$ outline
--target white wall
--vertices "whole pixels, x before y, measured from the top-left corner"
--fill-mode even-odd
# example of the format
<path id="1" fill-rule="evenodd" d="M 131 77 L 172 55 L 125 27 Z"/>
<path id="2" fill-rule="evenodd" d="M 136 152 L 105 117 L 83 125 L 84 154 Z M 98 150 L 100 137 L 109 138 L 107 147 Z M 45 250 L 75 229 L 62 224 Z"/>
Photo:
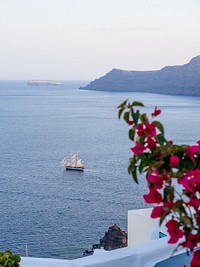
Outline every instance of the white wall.
<path id="1" fill-rule="evenodd" d="M 78 259 L 72 260 L 62 260 L 50 259 L 26 258 L 22 258 L 21 265 L 23 267 L 134 267 L 152 267 L 158 262 L 167 258 L 171 256 L 177 245 L 171 245 L 167 243 L 167 238 L 163 238 L 155 240 L 129 247 L 117 249 L 112 251 L 96 250 L 95 251 L 94 255 Z"/>
<path id="2" fill-rule="evenodd" d="M 152 209 L 153 208 L 149 208 L 147 209 L 129 210 L 128 213 L 128 246 L 131 246 L 137 244 L 143 243 L 148 241 L 151 240 L 159 238 L 159 224 L 158 220 L 153 219 L 150 217 Z"/>

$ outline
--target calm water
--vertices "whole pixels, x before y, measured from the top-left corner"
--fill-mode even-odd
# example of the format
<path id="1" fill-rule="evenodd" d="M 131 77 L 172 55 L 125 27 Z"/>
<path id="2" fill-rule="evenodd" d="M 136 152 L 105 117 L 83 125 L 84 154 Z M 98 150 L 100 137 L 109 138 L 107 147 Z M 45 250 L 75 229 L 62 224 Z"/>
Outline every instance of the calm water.
<path id="1" fill-rule="evenodd" d="M 146 191 L 145 182 L 141 182 L 139 186 L 134 184 L 131 177 L 127 173 L 128 159 L 130 155 L 130 143 L 128 139 L 128 128 L 123 121 L 117 119 L 117 106 L 127 98 L 145 102 L 147 112 L 151 113 L 155 105 L 163 109 L 160 118 L 164 123 L 167 137 L 179 143 L 193 143 L 200 139 L 200 97 L 183 97 L 136 93 L 112 93 L 85 91 L 77 90 L 79 86 L 84 85 L 84 82 L 67 82 L 61 87 L 40 87 L 26 86 L 26 82 L 6 82 L 0 81 L 0 167 L 0 250 L 11 249 L 16 253 L 25 255 L 25 248 L 28 243 L 30 256 L 38 257 L 73 258 L 80 257 L 85 249 L 90 248 L 93 243 L 97 243 L 111 225 L 117 223 L 122 229 L 127 230 L 127 210 L 146 207 L 141 196 Z M 77 152 L 82 159 L 86 168 L 84 173 L 68 172 L 61 167 L 60 160 L 72 152 Z"/>

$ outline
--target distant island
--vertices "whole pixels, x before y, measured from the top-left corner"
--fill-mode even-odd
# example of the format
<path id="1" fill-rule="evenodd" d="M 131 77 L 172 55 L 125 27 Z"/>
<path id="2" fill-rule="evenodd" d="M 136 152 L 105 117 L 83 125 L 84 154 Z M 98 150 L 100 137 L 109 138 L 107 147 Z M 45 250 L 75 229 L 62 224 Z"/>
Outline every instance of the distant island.
<path id="1" fill-rule="evenodd" d="M 61 82 L 54 81 L 44 80 L 29 80 L 27 83 L 28 86 L 61 86 L 64 84 Z"/>
<path id="2" fill-rule="evenodd" d="M 200 55 L 191 59 L 189 63 L 183 65 L 167 66 L 160 70 L 150 71 L 128 71 L 117 69 L 113 69 L 104 76 L 91 82 L 91 83 L 84 87 L 80 87 L 79 89 L 86 90 L 106 91 L 125 92 L 144 92 L 164 94 L 183 95 L 200 96 Z"/>

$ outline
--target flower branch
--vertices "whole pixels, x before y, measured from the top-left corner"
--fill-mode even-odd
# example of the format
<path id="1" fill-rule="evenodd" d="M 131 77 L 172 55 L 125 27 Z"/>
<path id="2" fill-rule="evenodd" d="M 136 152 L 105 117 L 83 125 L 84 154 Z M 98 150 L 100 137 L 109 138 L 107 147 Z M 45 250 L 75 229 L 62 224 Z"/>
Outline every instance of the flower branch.
<path id="1" fill-rule="evenodd" d="M 177 145 L 167 139 L 164 134 L 164 126 L 156 118 L 161 114 L 161 110 L 156 107 L 151 114 L 151 119 L 144 113 L 140 113 L 140 109 L 144 107 L 143 103 L 136 101 L 131 103 L 126 100 L 119 107 L 119 118 L 123 117 L 129 127 L 129 139 L 134 143 L 131 148 L 132 154 L 128 168 L 128 172 L 132 175 L 134 182 L 139 183 L 138 177 L 140 173 L 145 175 L 149 192 L 143 196 L 146 203 L 155 205 L 152 211 L 151 218 L 160 218 L 160 224 L 167 220 L 166 226 L 170 237 L 168 242 L 173 243 L 182 242 L 178 245 L 193 251 L 197 246 L 200 241 L 200 140 L 193 146 L 185 145 Z M 195 257 L 198 258 L 200 254 L 194 252 Z"/>

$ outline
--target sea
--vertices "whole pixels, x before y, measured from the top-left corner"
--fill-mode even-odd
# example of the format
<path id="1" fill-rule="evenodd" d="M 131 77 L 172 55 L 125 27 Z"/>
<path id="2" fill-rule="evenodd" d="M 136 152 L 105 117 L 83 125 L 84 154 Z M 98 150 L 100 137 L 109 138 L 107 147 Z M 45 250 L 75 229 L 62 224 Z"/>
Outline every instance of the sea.
<path id="1" fill-rule="evenodd" d="M 30 257 L 37 257 L 71 259 L 81 257 L 83 252 L 94 244 L 98 243 L 110 226 L 116 224 L 123 230 L 127 231 L 127 218 L 128 210 L 148 207 L 143 200 L 143 194 L 147 192 L 145 177 L 140 177 L 139 185 L 135 184 L 127 171 L 133 143 L 128 139 L 128 127 L 123 120 L 118 120 L 118 107 L 124 100 L 141 101 L 146 105 L 142 110 L 150 116 L 156 106 L 163 111 L 158 119 L 164 124 L 166 137 L 179 144 L 193 144 L 200 139 L 200 97 L 164 95 L 145 93 L 111 92 L 103 92 L 79 90 L 80 86 L 86 85 L 89 81 L 64 81 L 64 86 L 27 86 L 27 81 L 0 81 L 0 251 L 9 249 L 25 257 L 26 246 Z M 72 153 L 77 153 L 85 166 L 85 172 L 66 171 L 61 165 L 61 160 Z"/>

